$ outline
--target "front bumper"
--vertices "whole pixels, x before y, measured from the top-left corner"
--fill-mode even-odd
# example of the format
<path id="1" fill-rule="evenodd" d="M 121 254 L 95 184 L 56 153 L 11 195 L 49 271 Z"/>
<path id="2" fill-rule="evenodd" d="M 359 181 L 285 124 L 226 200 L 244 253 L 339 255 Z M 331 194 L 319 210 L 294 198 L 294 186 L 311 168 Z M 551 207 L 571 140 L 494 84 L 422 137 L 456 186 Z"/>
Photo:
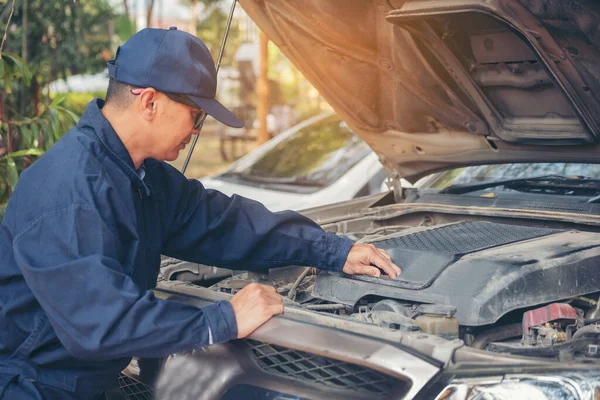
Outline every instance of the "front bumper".
<path id="1" fill-rule="evenodd" d="M 529 371 L 549 372 L 557 368 L 556 362 L 541 359 L 523 358 L 485 352 L 463 346 L 461 340 L 451 341 L 423 333 L 395 331 L 348 320 L 335 316 L 286 307 L 285 314 L 273 318 L 246 339 L 199 349 L 185 355 L 177 355 L 169 361 L 157 385 L 157 398 L 219 399 L 232 388 L 241 385 L 249 385 L 285 393 L 287 398 L 334 399 L 401 399 L 434 398 L 454 379 L 466 372 L 489 370 L 486 374 L 522 373 Z M 201 306 L 220 300 L 229 299 L 228 295 L 181 282 L 165 281 L 159 283 L 155 294 L 159 297 Z"/>

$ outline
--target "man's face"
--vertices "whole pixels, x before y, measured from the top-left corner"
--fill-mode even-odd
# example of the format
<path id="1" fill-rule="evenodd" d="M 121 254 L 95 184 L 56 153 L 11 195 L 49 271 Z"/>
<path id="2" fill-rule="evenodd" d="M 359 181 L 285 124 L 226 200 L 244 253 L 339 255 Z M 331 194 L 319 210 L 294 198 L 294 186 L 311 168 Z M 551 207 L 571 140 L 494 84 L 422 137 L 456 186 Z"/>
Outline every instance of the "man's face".
<path id="1" fill-rule="evenodd" d="M 192 135 L 199 133 L 199 124 L 203 112 L 199 109 L 186 104 L 182 104 L 182 102 L 190 102 L 190 99 L 181 99 L 179 95 L 168 94 L 157 92 L 152 89 L 152 96 L 150 100 L 145 103 L 144 110 L 151 110 L 152 116 L 149 131 L 146 136 L 147 146 L 151 157 L 163 161 L 172 161 L 178 158 L 179 154 L 191 140 Z M 135 95 L 142 94 L 145 89 L 136 89 L 131 89 L 131 93 Z M 142 102 L 144 98 L 143 94 L 140 99 Z"/>
<path id="2" fill-rule="evenodd" d="M 199 133 L 197 122 L 201 115 L 202 111 L 177 102 L 169 98 L 165 95 L 166 104 L 159 116 L 158 126 L 155 132 L 156 144 L 156 153 L 153 158 L 165 161 L 173 161 L 178 158 L 180 151 L 185 149 L 185 146 L 191 141 L 192 135 Z"/>

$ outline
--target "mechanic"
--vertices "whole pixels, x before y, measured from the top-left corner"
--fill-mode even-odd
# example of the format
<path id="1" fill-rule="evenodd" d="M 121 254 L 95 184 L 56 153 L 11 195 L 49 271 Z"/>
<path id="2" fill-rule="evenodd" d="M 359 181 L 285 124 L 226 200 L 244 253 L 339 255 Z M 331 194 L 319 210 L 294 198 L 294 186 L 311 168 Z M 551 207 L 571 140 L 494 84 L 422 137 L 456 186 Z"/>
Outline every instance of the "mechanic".
<path id="1" fill-rule="evenodd" d="M 143 29 L 117 50 L 116 59 L 108 63 L 110 79 L 106 100 L 92 100 L 78 124 L 22 174 L 8 207 L 0 229 L 0 399 L 102 399 L 133 356 L 156 358 L 246 336 L 283 309 L 283 300 L 273 287 L 255 284 L 245 287 L 230 299 L 201 308 L 157 298 L 152 293 L 158 276 L 161 254 L 187 261 L 234 269 L 253 270 L 291 265 L 304 265 L 351 274 L 381 275 L 381 269 L 392 279 L 401 272 L 385 251 L 324 232 L 316 223 L 294 212 L 273 213 L 255 201 L 206 189 L 196 180 L 189 180 L 164 161 L 173 161 L 198 131 L 203 111 L 228 126 L 242 127 L 241 121 L 215 99 L 217 76 L 213 60 L 204 42 L 189 34 L 175 29 Z"/>

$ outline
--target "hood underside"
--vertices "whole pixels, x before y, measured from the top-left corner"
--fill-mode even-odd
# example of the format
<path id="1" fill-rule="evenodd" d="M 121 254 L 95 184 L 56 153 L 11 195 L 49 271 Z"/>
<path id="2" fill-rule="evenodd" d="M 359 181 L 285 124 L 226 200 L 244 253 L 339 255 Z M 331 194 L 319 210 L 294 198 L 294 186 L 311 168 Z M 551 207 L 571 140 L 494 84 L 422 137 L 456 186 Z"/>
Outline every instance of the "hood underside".
<path id="1" fill-rule="evenodd" d="M 313 84 L 340 115 L 379 155 L 386 168 L 395 176 L 413 181 L 432 172 L 468 165 L 515 162 L 600 162 L 600 153 L 596 137 L 600 132 L 600 3 L 590 0 L 334 0 L 239 0 L 246 12 Z"/>

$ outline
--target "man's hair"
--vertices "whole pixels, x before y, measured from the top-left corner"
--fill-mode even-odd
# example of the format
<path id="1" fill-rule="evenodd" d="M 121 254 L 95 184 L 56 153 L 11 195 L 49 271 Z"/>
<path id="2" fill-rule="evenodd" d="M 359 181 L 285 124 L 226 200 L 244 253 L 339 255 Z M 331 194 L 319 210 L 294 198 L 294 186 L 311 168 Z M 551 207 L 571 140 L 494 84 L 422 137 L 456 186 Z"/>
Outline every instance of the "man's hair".
<path id="1" fill-rule="evenodd" d="M 135 97 L 129 92 L 132 87 L 116 80 L 112 77 L 110 77 L 106 95 L 106 104 L 110 104 L 118 107 L 122 109 L 126 108 L 133 102 Z"/>

